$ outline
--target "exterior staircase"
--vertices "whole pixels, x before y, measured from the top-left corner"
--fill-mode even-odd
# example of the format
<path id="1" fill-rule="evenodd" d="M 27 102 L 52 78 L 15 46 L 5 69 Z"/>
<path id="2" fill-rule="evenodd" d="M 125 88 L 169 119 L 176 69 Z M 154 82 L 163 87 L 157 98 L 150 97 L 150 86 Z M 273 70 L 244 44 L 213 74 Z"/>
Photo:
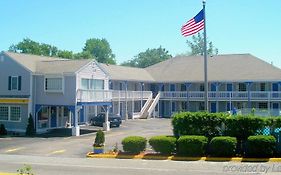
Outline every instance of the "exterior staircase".
<path id="1" fill-rule="evenodd" d="M 159 101 L 160 97 L 160 91 L 154 99 L 150 98 L 152 99 L 148 100 L 147 101 L 143 107 L 142 110 L 141 114 L 139 118 L 141 119 L 145 119 L 150 118 L 155 108 Z"/>

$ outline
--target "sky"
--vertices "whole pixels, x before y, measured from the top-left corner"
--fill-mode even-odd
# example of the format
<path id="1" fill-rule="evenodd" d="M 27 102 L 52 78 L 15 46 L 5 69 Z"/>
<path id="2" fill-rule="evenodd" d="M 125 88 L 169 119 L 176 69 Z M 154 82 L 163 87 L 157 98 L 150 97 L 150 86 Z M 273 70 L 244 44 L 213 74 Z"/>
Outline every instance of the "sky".
<path id="1" fill-rule="evenodd" d="M 181 36 L 180 29 L 183 24 L 198 13 L 202 8 L 202 0 L 0 0 L 0 51 L 7 51 L 10 45 L 18 43 L 24 38 L 29 38 L 38 42 L 54 45 L 63 50 L 71 50 L 75 52 L 81 52 L 86 40 L 90 38 L 103 38 L 107 39 L 113 52 L 116 56 L 117 63 L 121 63 L 132 58 L 139 53 L 144 51 L 149 48 L 157 48 L 161 46 L 166 49 L 174 56 L 178 54 L 187 53 L 189 49 L 185 41 L 191 37 L 185 38 Z M 281 68 L 281 0 L 206 0 L 206 17 L 207 37 L 218 49 L 220 54 L 249 53 L 260 58 L 269 63 Z"/>

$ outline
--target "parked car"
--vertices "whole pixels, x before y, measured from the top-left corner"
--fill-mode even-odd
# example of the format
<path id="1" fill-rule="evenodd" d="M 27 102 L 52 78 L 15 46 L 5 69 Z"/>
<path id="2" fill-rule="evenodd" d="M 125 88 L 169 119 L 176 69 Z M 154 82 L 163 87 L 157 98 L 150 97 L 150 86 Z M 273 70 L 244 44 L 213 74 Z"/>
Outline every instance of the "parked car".
<path id="1" fill-rule="evenodd" d="M 96 126 L 101 126 L 102 128 L 104 121 L 105 123 L 105 115 L 107 114 L 103 113 L 101 113 L 96 116 L 91 118 L 90 120 L 90 124 Z M 110 127 L 117 126 L 115 127 L 119 127 L 121 125 L 122 121 L 121 117 L 119 115 L 115 114 L 109 114 L 108 119 L 108 120 L 110 123 Z"/>

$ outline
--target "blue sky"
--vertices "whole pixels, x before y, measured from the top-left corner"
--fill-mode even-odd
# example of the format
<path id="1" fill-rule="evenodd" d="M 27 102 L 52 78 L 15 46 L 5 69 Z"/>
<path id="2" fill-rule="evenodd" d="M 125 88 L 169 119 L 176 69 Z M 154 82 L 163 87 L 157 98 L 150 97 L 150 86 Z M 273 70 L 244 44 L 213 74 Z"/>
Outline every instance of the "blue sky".
<path id="1" fill-rule="evenodd" d="M 186 38 L 182 37 L 180 33 L 180 29 L 183 24 L 201 10 L 202 6 L 202 0 L 86 0 L 0 0 L 0 7 L 1 27 L 0 32 L 0 50 L 7 50 L 11 44 L 16 43 L 27 37 L 36 41 L 54 45 L 61 49 L 70 50 L 77 52 L 81 51 L 87 38 L 106 38 L 109 42 L 119 64 L 120 63 L 129 59 L 148 48 L 156 48 L 160 46 L 164 47 L 173 55 L 187 52 L 188 48 L 186 42 Z M 256 0 L 207 0 L 206 4 L 207 32 L 208 37 L 219 50 L 219 54 L 244 53 L 250 53 L 260 58 L 281 68 L 281 36 L 280 32 L 281 26 L 281 0 L 270 0 L 266 1 Z"/>

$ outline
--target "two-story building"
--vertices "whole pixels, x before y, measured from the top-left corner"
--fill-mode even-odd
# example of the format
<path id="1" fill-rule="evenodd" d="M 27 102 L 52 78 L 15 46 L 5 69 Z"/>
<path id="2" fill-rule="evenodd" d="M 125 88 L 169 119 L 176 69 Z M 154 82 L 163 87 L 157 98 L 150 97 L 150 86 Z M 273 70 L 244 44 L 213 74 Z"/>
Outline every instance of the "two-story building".
<path id="1" fill-rule="evenodd" d="M 25 130 L 29 113 L 34 116 L 36 129 L 40 133 L 52 128 L 67 127 L 73 127 L 73 135 L 79 135 L 79 124 L 87 123 L 90 118 L 102 112 L 119 114 L 124 119 L 145 118 L 153 116 L 160 117 L 170 117 L 174 112 L 183 111 L 197 111 L 204 110 L 204 83 L 203 60 L 202 56 L 175 57 L 143 69 L 97 63 L 93 60 L 73 60 L 6 52 L 1 52 L 0 57 L 0 123 L 4 123 L 7 129 L 21 132 Z M 270 111 L 269 115 L 279 115 L 281 96 L 281 70 L 249 54 L 233 54 L 208 57 L 208 77 L 209 87 L 208 91 L 210 112 L 222 112 L 229 111 L 233 108 L 244 110 L 255 108 Z M 108 121 L 104 127 L 108 130 Z"/>

